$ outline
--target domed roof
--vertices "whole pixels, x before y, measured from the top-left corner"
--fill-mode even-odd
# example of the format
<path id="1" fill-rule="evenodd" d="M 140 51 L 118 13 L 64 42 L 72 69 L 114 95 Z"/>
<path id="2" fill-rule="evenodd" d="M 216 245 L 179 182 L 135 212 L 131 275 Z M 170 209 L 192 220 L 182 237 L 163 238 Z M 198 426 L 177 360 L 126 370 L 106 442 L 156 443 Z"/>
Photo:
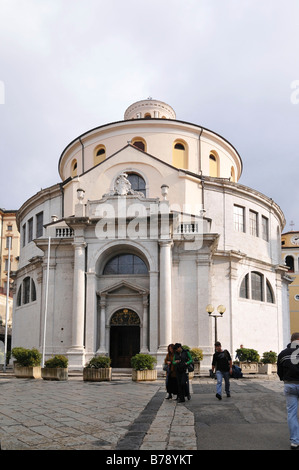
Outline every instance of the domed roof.
<path id="1" fill-rule="evenodd" d="M 150 96 L 148 99 L 136 102 L 129 106 L 125 112 L 124 117 L 125 120 L 135 119 L 139 119 L 143 118 L 147 119 L 153 118 L 176 119 L 176 114 L 172 107 L 165 103 L 161 101 L 152 99 Z"/>

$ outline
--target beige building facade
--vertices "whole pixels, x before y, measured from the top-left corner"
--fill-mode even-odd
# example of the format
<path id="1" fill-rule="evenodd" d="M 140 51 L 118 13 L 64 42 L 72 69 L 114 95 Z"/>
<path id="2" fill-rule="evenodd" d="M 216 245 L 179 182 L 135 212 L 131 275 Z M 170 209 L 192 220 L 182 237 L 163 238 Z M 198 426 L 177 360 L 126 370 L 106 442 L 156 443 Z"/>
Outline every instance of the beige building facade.
<path id="1" fill-rule="evenodd" d="M 9 250 L 10 252 L 10 271 L 16 271 L 18 267 L 18 263 L 20 248 L 20 237 L 17 226 L 16 219 L 17 210 L 6 210 L 0 208 L 0 320 L 1 324 L 5 324 L 6 310 L 7 280 L 9 264 Z M 11 327 L 12 315 L 12 280 L 10 280 L 11 289 L 10 287 L 9 308 L 9 324 Z M 9 243 L 10 245 L 10 251 L 9 248 Z"/>

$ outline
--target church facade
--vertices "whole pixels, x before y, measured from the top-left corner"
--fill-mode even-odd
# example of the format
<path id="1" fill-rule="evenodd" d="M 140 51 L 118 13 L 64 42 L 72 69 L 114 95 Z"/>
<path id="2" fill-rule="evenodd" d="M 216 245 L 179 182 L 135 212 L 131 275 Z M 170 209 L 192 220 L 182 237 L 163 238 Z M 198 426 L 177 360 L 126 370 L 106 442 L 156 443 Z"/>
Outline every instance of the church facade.
<path id="1" fill-rule="evenodd" d="M 161 101 L 149 99 L 132 104 L 126 111 L 123 120 L 107 124 L 88 131 L 73 140 L 62 152 L 58 165 L 61 182 L 38 193 L 25 202 L 19 210 L 17 217 L 21 238 L 19 268 L 14 274 L 13 346 L 34 347 L 44 350 L 46 357 L 56 354 L 68 355 L 70 368 L 79 369 L 95 354 L 109 354 L 114 368 L 128 368 L 133 354 L 144 352 L 155 356 L 160 367 L 165 356 L 168 344 L 177 342 L 204 350 L 203 370 L 210 367 L 216 337 L 233 353 L 242 344 L 259 352 L 282 350 L 288 340 L 289 333 L 288 284 L 287 268 L 281 264 L 281 233 L 286 222 L 281 209 L 272 199 L 238 182 L 243 169 L 242 160 L 236 149 L 223 137 L 198 125 L 178 120 L 172 107 Z"/>

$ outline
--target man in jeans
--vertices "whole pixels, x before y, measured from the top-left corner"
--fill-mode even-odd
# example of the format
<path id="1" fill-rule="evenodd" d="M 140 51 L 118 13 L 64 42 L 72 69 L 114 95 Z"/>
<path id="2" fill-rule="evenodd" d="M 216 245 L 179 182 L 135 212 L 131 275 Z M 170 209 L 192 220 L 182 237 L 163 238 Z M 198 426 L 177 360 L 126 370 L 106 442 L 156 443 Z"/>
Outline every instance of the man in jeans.
<path id="1" fill-rule="evenodd" d="M 225 384 L 225 390 L 227 397 L 230 397 L 230 384 L 229 380 L 232 373 L 232 360 L 229 352 L 226 350 L 223 351 L 220 342 L 215 342 L 215 348 L 216 352 L 214 353 L 212 363 L 212 367 L 213 373 L 216 368 L 217 387 L 216 385 L 216 396 L 220 401 L 222 398 L 222 378 L 224 378 Z"/>
<path id="2" fill-rule="evenodd" d="M 299 390 L 299 333 L 297 332 L 292 334 L 291 339 L 291 343 L 278 355 L 277 366 L 277 373 L 281 381 L 284 381 L 284 394 L 286 398 L 287 414 L 287 419 L 290 435 L 291 449 L 299 449 L 299 427 L 297 411 L 298 410 Z"/>

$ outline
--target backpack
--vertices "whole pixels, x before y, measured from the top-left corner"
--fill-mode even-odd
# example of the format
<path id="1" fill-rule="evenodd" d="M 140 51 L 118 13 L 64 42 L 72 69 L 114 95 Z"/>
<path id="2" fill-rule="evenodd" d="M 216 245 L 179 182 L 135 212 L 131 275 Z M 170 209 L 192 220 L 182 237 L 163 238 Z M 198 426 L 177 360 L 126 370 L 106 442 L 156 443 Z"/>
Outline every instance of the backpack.
<path id="1" fill-rule="evenodd" d="M 241 368 L 235 365 L 233 365 L 232 368 L 232 378 L 237 378 L 235 379 L 242 378 L 243 376 L 243 374 Z"/>

